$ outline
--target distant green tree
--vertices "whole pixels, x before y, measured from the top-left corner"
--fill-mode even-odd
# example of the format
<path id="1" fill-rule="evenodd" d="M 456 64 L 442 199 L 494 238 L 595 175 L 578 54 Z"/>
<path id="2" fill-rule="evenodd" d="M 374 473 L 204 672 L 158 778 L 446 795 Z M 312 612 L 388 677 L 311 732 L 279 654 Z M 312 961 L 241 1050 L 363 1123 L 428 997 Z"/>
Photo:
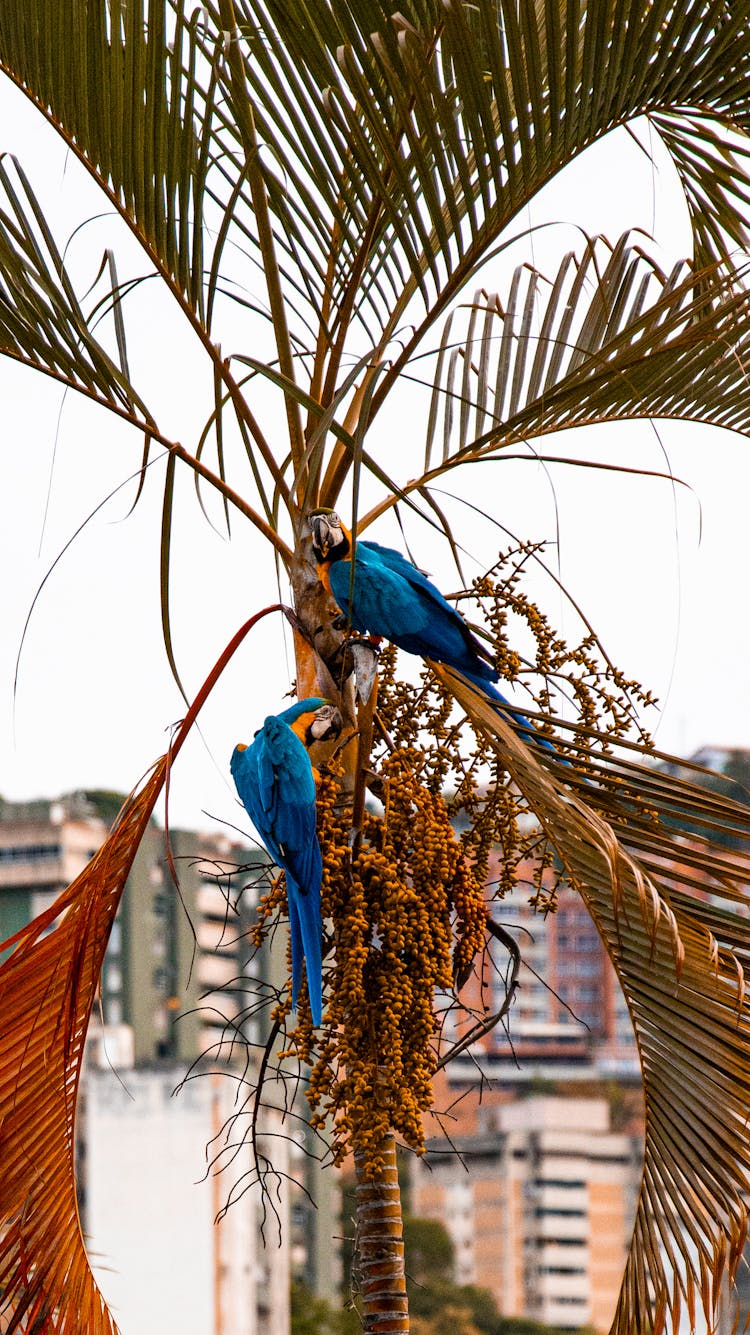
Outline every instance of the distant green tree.
<path id="1" fill-rule="evenodd" d="M 127 795 L 115 790 L 99 789 L 82 790 L 82 797 L 93 806 L 100 817 L 108 826 L 113 824 L 125 801 Z"/>
<path id="2" fill-rule="evenodd" d="M 404 1220 L 404 1243 L 408 1259 L 407 1282 L 412 1329 L 418 1335 L 495 1335 L 563 1335 L 558 1329 L 524 1318 L 504 1317 L 499 1313 L 494 1296 L 489 1290 L 472 1285 L 455 1284 L 455 1248 L 447 1229 L 437 1220 L 407 1215 Z M 584 1328 L 576 1335 L 589 1335 L 590 1328 Z M 303 1330 L 294 1335 L 308 1335 Z"/>
<path id="3" fill-rule="evenodd" d="M 293 1284 L 291 1290 L 290 1315 L 290 1335 L 357 1335 L 361 1330 L 360 1320 L 355 1310 L 350 1306 L 333 1307 L 324 1299 L 317 1296 L 303 1284 Z"/>
<path id="4" fill-rule="evenodd" d="M 451 1237 L 447 1230 L 438 1220 L 422 1218 L 407 1214 L 404 1219 L 404 1239 L 409 1259 L 409 1270 L 415 1281 L 421 1284 L 454 1276 L 455 1250 Z"/>

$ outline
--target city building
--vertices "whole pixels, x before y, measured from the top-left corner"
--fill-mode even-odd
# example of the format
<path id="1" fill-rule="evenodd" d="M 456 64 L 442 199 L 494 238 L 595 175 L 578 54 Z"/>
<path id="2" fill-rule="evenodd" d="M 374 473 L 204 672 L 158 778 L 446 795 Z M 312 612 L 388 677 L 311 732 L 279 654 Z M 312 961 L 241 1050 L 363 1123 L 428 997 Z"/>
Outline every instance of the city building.
<path id="1" fill-rule="evenodd" d="M 451 1080 L 460 1085 L 477 1081 L 481 1074 L 514 1088 L 543 1079 L 587 1082 L 601 1078 L 633 1085 L 640 1082 L 639 1058 L 627 1006 L 613 967 L 581 896 L 570 886 L 562 885 L 555 895 L 555 912 L 537 913 L 530 902 L 536 892 L 532 865 L 518 866 L 512 895 L 490 904 L 492 916 L 514 938 L 520 950 L 521 962 L 514 999 L 502 1022 L 450 1066 Z M 738 748 L 704 747 L 687 761 L 666 763 L 663 768 L 745 805 L 750 805 L 750 751 Z M 505 1000 L 509 958 L 501 943 L 494 942 L 479 976 L 466 985 L 461 997 L 476 1016 L 499 1011 Z M 460 1037 L 470 1021 L 453 1011 L 449 1037 Z M 501 883 L 497 849 L 487 878 L 490 886 Z M 551 890 L 554 875 L 551 869 L 544 876 L 544 889 Z M 707 881 L 705 895 L 712 892 Z"/>
<path id="2" fill-rule="evenodd" d="M 601 1332 L 609 1329 L 615 1308 L 630 1239 L 641 1173 L 642 1137 L 636 1133 L 611 1131 L 609 1105 L 605 1099 L 535 1097 L 485 1100 L 475 1108 L 473 1129 L 466 1133 L 450 1129 L 450 1143 L 443 1137 L 430 1138 L 425 1156 L 415 1161 L 412 1180 L 412 1209 L 416 1215 L 441 1221 L 448 1231 L 455 1247 L 455 1282 L 489 1289 L 504 1317 L 525 1317 L 569 1331 L 588 1325 Z"/>
<path id="3" fill-rule="evenodd" d="M 171 1059 L 191 1061 L 210 1051 L 219 1062 L 229 1060 L 234 1050 L 232 1040 L 243 1036 L 249 994 L 264 986 L 262 959 L 255 964 L 248 934 L 257 903 L 258 882 L 265 877 L 265 855 L 223 835 L 170 830 L 169 849 L 178 884 L 170 868 L 164 832 L 154 822 L 146 830 L 112 929 L 101 978 L 101 1018 L 107 1026 L 129 1025 L 133 1031 L 135 1064 Z M 77 793 L 56 800 L 0 804 L 0 943 L 47 906 L 80 872 L 106 837 L 109 822 L 120 804 L 115 794 Z"/>
<path id="4" fill-rule="evenodd" d="M 247 1112 L 237 1117 L 236 1088 L 223 1072 L 208 1073 L 174 1091 L 184 1075 L 183 1067 L 164 1062 L 155 1068 L 88 1068 L 78 1122 L 82 1222 L 94 1275 L 123 1335 L 158 1335 L 173 1330 L 185 1335 L 288 1335 L 290 1255 L 288 1156 L 280 1129 L 280 1114 L 265 1110 L 265 1130 L 274 1135 L 272 1152 L 279 1177 L 273 1181 L 273 1206 L 277 1217 L 264 1220 L 265 1205 L 254 1172 Z M 209 1166 L 211 1156 L 224 1150 L 225 1171 L 214 1173 Z M 225 1150 L 228 1134 L 232 1151 Z"/>
<path id="5" fill-rule="evenodd" d="M 529 901 L 533 890 L 529 881 L 525 881 L 523 864 L 513 894 L 491 904 L 491 914 L 519 946 L 521 961 L 514 998 L 504 1020 L 450 1066 L 451 1080 L 459 1084 L 479 1079 L 479 1071 L 496 1081 L 516 1086 L 542 1079 L 566 1080 L 618 1079 L 638 1084 L 640 1077 L 638 1054 L 628 1010 L 611 961 L 580 895 L 565 883 L 557 891 L 555 912 L 536 912 Z M 481 1014 L 500 1011 L 506 997 L 509 956 L 501 943 L 493 942 L 478 976 L 466 986 L 461 998 Z M 456 1037 L 462 1026 L 456 1017 Z M 490 884 L 496 879 L 491 868 Z"/>
<path id="6" fill-rule="evenodd" d="M 0 943 L 49 906 L 60 892 L 80 873 L 106 837 L 107 825 L 94 806 L 79 794 L 58 800 L 10 803 L 0 799 Z"/>
<path id="7" fill-rule="evenodd" d="M 135 1034 L 135 1064 L 165 1059 L 192 1061 L 209 1052 L 217 1062 L 231 1060 L 243 1038 L 258 1039 L 246 1030 L 245 1013 L 253 1010 L 252 995 L 262 985 L 263 960 L 254 958 L 248 933 L 256 912 L 258 877 L 263 877 L 266 858 L 221 834 L 210 836 L 182 830 L 169 830 L 170 853 L 177 878 L 176 885 L 167 858 L 164 831 L 154 825 L 147 830 L 132 869 L 111 935 L 102 973 L 102 1000 L 104 1020 L 109 1025 L 129 1023 Z"/>
<path id="8" fill-rule="evenodd" d="M 232 1183 L 251 1170 L 247 1107 L 270 1028 L 270 1009 L 288 974 L 285 930 L 279 931 L 256 952 L 249 933 L 268 878 L 266 855 L 225 836 L 170 829 L 168 857 L 164 831 L 154 823 L 145 830 L 112 930 L 102 970 L 100 1002 L 92 1016 L 77 1117 L 78 1203 L 92 1263 L 125 1335 L 173 1329 L 210 1335 L 280 1335 L 287 1330 L 290 1279 L 293 1274 L 318 1296 L 333 1300 L 340 1283 L 340 1254 L 335 1223 L 340 1192 L 337 1173 L 320 1167 L 321 1147 L 308 1143 L 303 1086 L 292 1070 L 288 1088 L 296 1088 L 300 1109 L 285 1110 L 282 1086 L 276 1079 L 262 1099 L 264 1123 L 258 1144 L 272 1168 L 266 1202 L 257 1188 L 233 1192 Z M 104 839 L 121 802 L 117 794 L 79 793 L 51 801 L 0 804 L 0 943 L 48 905 L 80 873 Z M 226 1171 L 203 1182 L 210 1145 L 223 1126 L 229 1136 Z M 233 1204 L 214 1229 L 214 1221 L 230 1194 Z"/>

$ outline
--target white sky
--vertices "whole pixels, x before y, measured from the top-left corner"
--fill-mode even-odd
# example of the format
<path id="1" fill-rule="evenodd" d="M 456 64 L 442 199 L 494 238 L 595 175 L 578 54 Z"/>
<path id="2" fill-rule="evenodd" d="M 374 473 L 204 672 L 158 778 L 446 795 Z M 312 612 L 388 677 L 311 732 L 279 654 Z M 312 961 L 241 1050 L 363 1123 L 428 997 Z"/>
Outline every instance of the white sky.
<path id="1" fill-rule="evenodd" d="M 34 609 L 22 654 L 15 703 L 12 688 L 21 635 L 36 592 L 60 550 L 97 504 L 139 466 L 142 440 L 125 425 L 42 376 L 2 359 L 0 365 L 3 436 L 0 532 L 2 635 L 0 642 L 0 793 L 12 799 L 55 794 L 78 786 L 129 789 L 166 746 L 166 728 L 185 711 L 166 664 L 160 632 L 158 551 L 162 464 L 155 464 L 139 509 L 126 519 L 135 488 L 130 484 L 93 518 L 50 576 Z M 506 464 L 468 473 L 461 490 L 523 537 L 554 540 L 557 502 L 561 537 L 560 572 L 624 672 L 638 677 L 660 697 L 663 712 L 649 721 L 661 749 L 687 754 L 704 744 L 750 747 L 746 667 L 750 646 L 745 594 L 750 445 L 730 433 L 673 423 L 629 424 L 552 440 L 552 450 L 660 470 L 668 465 L 686 486 L 560 467 L 550 477 L 534 463 Z M 277 599 L 273 562 L 261 541 L 237 518 L 230 543 L 205 523 L 185 478 L 173 556 L 175 647 L 187 690 L 192 695 L 233 632 L 252 612 Z M 293 676 L 291 649 L 275 619 L 250 637 L 203 713 L 204 737 L 189 744 L 175 769 L 171 822 L 205 828 L 211 815 L 246 826 L 228 781 L 228 755 L 280 704 Z M 553 185 L 528 220 L 562 219 L 615 239 L 628 224 L 654 230 L 667 265 L 685 251 L 688 228 L 668 164 L 652 170 L 624 134 L 584 156 Z M 167 434 L 193 446 L 210 405 L 211 385 L 191 337 L 153 282 L 143 286 L 134 305 L 129 347 L 135 382 Z M 54 221 L 59 246 L 103 204 L 19 94 L 0 85 L 0 149 L 17 153 Z M 105 245 L 116 244 L 120 277 L 146 269 L 135 244 L 116 221 L 98 218 L 75 235 L 67 255 L 84 288 L 94 276 Z M 397 472 L 408 443 L 424 439 L 423 412 L 406 401 L 378 420 L 368 447 Z M 445 589 L 456 587 L 455 572 L 426 529 L 410 527 L 412 553 Z M 479 569 L 493 560 L 499 538 L 468 511 L 460 527 Z M 543 267 L 576 241 L 570 227 L 536 235 L 533 252 L 517 252 Z M 226 351 L 249 351 L 252 341 L 236 321 L 227 330 Z M 382 523 L 370 535 L 400 545 L 393 523 Z M 548 609 L 572 632 L 567 613 L 555 598 Z M 501 290 L 507 267 L 485 279 Z M 271 407 L 267 397 L 255 404 L 267 424 Z"/>

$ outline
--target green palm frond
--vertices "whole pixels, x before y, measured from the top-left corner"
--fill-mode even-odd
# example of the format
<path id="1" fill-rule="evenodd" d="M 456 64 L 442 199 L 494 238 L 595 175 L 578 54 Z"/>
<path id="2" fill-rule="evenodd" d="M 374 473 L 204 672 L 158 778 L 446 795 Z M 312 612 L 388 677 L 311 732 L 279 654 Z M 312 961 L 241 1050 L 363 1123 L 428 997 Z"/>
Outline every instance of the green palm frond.
<path id="1" fill-rule="evenodd" d="M 369 426 L 431 324 L 454 302 L 521 209 L 574 156 L 616 126 L 647 114 L 672 154 L 693 211 L 698 261 L 725 255 L 744 235 L 736 206 L 748 190 L 743 144 L 749 113 L 750 36 L 738 8 L 717 0 L 687 0 L 666 9 L 643 0 L 572 7 L 505 0 L 474 6 L 416 0 L 396 10 L 388 0 L 287 5 L 277 0 L 213 0 L 194 12 L 181 0 L 113 0 L 108 11 L 82 0 L 9 0 L 0 11 L 0 66 L 40 107 L 99 181 L 173 291 L 212 360 L 222 402 L 236 414 L 256 485 L 259 466 L 273 475 L 278 498 L 291 510 L 312 498 L 333 505 L 358 454 L 319 430 L 320 412 L 302 408 L 306 400 L 329 411 L 354 360 L 366 365 L 352 403 L 367 402 Z M 732 268 L 695 270 L 694 310 L 689 312 L 689 277 L 678 299 L 653 265 L 650 276 L 665 289 L 639 318 L 635 267 L 617 246 L 607 266 L 607 282 L 619 281 L 621 305 L 611 310 L 595 295 L 574 349 L 551 348 L 543 370 L 540 343 L 524 382 L 525 325 L 508 333 L 514 371 L 506 395 L 516 435 L 624 414 L 701 415 L 693 386 L 700 380 L 715 401 L 719 387 L 741 400 L 741 369 L 706 353 L 706 332 L 721 341 L 735 317 L 744 322 L 744 299 L 730 296 Z M 211 335 L 220 303 L 235 298 L 273 330 L 276 365 L 282 375 L 295 488 L 290 491 L 262 429 Z M 7 280 L 24 288 L 23 258 L 10 243 Z M 744 414 L 727 409 L 708 418 L 744 429 Z M 681 337 L 688 315 L 703 353 Z M 535 379 L 555 392 L 534 408 Z M 628 351 L 631 341 L 646 360 L 633 371 Z M 463 400 L 458 435 L 466 444 L 467 400 Z M 261 505 L 271 515 L 277 503 L 261 485 Z M 403 326 L 395 355 L 390 342 Z"/>
<path id="2" fill-rule="evenodd" d="M 692 268 L 683 262 L 665 274 L 641 246 L 626 233 L 614 248 L 602 237 L 590 239 L 580 257 L 568 252 L 550 281 L 528 264 L 517 267 L 503 302 L 497 294 L 477 293 L 469 307 L 453 312 L 445 325 L 438 353 L 427 432 L 425 474 L 494 453 L 499 447 L 562 428 L 632 417 L 677 416 L 750 432 L 750 388 L 743 370 L 750 331 L 750 293 L 737 285 L 736 272 L 710 270 L 711 297 Z"/>
<path id="3" fill-rule="evenodd" d="M 722 1283 L 736 1272 L 747 1232 L 746 1194 L 750 1188 L 750 1145 L 746 1130 L 750 1082 L 750 1007 L 741 961 L 750 959 L 750 920 L 736 912 L 740 884 L 750 881 L 750 823 L 747 810 L 717 797 L 707 815 L 704 793 L 659 771 L 644 787 L 612 760 L 607 787 L 603 766 L 597 784 L 520 741 L 484 698 L 452 673 L 432 665 L 476 725 L 490 738 L 503 764 L 529 802 L 595 922 L 618 975 L 630 1011 L 641 1060 L 646 1118 L 644 1168 L 630 1251 L 612 1335 L 652 1335 L 679 1324 L 680 1310 L 703 1310 L 711 1329 Z M 743 851 L 724 855 L 698 833 L 680 837 L 687 811 L 703 811 L 704 822 L 728 829 Z"/>
<path id="4" fill-rule="evenodd" d="M 689 211 L 694 239 L 694 260 L 699 268 L 734 258 L 736 252 L 746 252 L 748 248 L 747 216 L 750 203 L 750 181 L 748 175 L 750 148 L 746 138 L 748 116 L 746 108 L 737 107 L 737 115 L 744 134 L 728 133 L 725 125 L 716 123 L 704 114 L 677 115 L 670 112 L 657 113 L 651 118 L 671 156 L 681 181 Z M 734 116 L 730 114 L 728 122 L 731 127 Z"/>
<path id="5" fill-rule="evenodd" d="M 85 160 L 157 260 L 196 312 L 203 303 L 204 229 L 207 208 L 206 179 L 210 158 L 215 84 L 208 69 L 198 73 L 197 29 L 201 14 L 179 6 L 169 20 L 164 0 L 113 0 L 108 4 L 90 4 L 83 0 L 35 0 L 34 4 L 4 5 L 0 14 L 0 68 L 25 91 L 61 131 L 72 148 Z"/>
<path id="6" fill-rule="evenodd" d="M 273 527 L 227 484 L 219 427 L 216 472 L 202 460 L 205 432 L 195 456 L 179 444 L 162 435 L 151 412 L 130 379 L 123 303 L 128 287 L 119 283 L 114 257 L 107 251 L 87 300 L 80 299 L 37 197 L 19 162 L 6 155 L 0 157 L 0 355 L 6 355 L 82 393 L 145 432 L 147 443 L 141 467 L 141 483 L 149 456 L 148 441 L 155 440 L 223 497 L 225 506 L 236 506 L 286 557 L 289 551 Z M 230 376 L 238 402 L 238 416 L 247 436 L 255 431 L 253 462 L 259 495 L 265 503 L 268 483 L 259 471 L 265 465 L 285 496 L 282 474 Z M 216 375 L 227 369 L 216 351 Z M 99 296 L 99 281 L 105 273 L 109 279 Z M 104 340 L 109 324 L 112 328 L 108 348 Z M 171 509 L 167 495 L 164 510 Z"/>
<path id="7" fill-rule="evenodd" d="M 576 154 L 614 126 L 671 108 L 666 146 L 677 154 L 702 122 L 706 152 L 731 122 L 738 144 L 747 111 L 747 95 L 739 78 L 726 79 L 726 60 L 731 50 L 733 72 L 749 66 L 750 54 L 746 25 L 722 4 L 680 4 L 679 15 L 645 4 L 566 7 L 502 3 L 482 6 L 415 4 L 393 11 L 382 3 L 317 7 L 224 1 L 220 13 L 236 15 L 248 99 L 252 102 L 257 141 L 271 150 L 261 159 L 285 282 L 300 262 L 309 286 L 325 276 L 312 304 L 321 329 L 311 372 L 311 390 L 327 405 L 333 398 L 350 323 L 358 321 L 376 364 L 401 321 L 410 321 L 400 349 L 372 394 L 372 421 L 428 328 L 476 271 L 522 206 Z M 725 257 L 741 235 L 734 197 L 705 171 L 699 181 L 716 234 L 708 258 Z M 323 486 L 322 503 L 333 504 L 352 461 L 340 444 Z M 618 388 L 600 416 L 651 411 L 641 385 L 621 409 Z M 732 283 L 731 265 L 719 280 L 710 268 L 693 277 L 697 304 L 699 284 Z M 747 188 L 741 143 L 732 159 L 735 193 Z M 678 390 L 674 400 L 662 393 L 658 407 L 678 416 L 683 408 Z M 704 232 L 696 232 L 696 256 L 705 259 Z M 700 107 L 700 116 L 689 119 L 689 107 Z M 641 352 L 651 351 L 641 330 Z M 310 187 L 317 206 L 310 212 Z"/>
<path id="8" fill-rule="evenodd" d="M 735 195 L 748 192 L 742 151 L 731 157 L 732 189 L 723 173 L 699 166 L 696 145 L 716 167 L 723 124 L 744 135 L 749 112 L 750 35 L 739 5 L 691 0 L 666 8 L 642 0 L 570 7 L 504 0 L 479 6 L 416 0 L 397 9 L 383 0 L 291 6 L 275 0 L 221 0 L 193 13 L 179 0 L 112 3 L 110 15 L 83 0 L 29 0 L 5 4 L 0 19 L 0 66 L 42 107 L 97 176 L 204 330 L 230 241 L 256 288 L 263 268 L 285 300 L 271 306 L 276 326 L 282 306 L 297 316 L 288 351 L 307 360 L 314 395 L 332 396 L 349 325 L 355 320 L 378 358 L 416 295 L 424 308 L 392 371 L 378 388 L 375 411 L 429 323 L 468 279 L 516 213 L 565 163 L 609 130 L 643 114 L 652 115 L 683 176 L 689 197 L 706 205 L 695 213 L 698 258 L 724 251 L 739 238 Z M 716 230 L 708 247 L 705 216 Z"/>
<path id="9" fill-rule="evenodd" d="M 749 106 L 741 71 L 749 66 L 750 44 L 742 15 L 728 17 L 726 3 L 682 3 L 677 14 L 649 4 L 607 3 L 569 8 L 532 2 L 471 5 L 416 2 L 398 7 L 371 0 L 355 6 L 333 3 L 325 7 L 242 0 L 233 8 L 247 53 L 246 74 L 261 141 L 272 144 L 278 197 L 301 226 L 310 227 L 309 198 L 283 187 L 286 168 L 295 164 L 294 183 L 313 178 L 331 222 L 326 235 L 341 231 L 332 290 L 334 308 L 363 262 L 362 287 L 378 306 L 367 275 L 389 281 L 392 296 L 400 297 L 405 279 L 432 304 L 451 275 L 466 268 L 515 213 L 566 161 L 613 126 L 666 106 L 701 108 L 704 115 L 741 124 Z M 725 75 L 731 53 L 732 81 Z"/>
<path id="10" fill-rule="evenodd" d="M 0 352 L 42 370 L 140 425 L 154 424 L 148 410 L 129 381 L 118 295 L 113 295 L 116 350 L 111 356 L 93 332 L 99 313 L 97 306 L 85 314 L 40 206 L 20 164 L 6 156 L 0 159 Z"/>

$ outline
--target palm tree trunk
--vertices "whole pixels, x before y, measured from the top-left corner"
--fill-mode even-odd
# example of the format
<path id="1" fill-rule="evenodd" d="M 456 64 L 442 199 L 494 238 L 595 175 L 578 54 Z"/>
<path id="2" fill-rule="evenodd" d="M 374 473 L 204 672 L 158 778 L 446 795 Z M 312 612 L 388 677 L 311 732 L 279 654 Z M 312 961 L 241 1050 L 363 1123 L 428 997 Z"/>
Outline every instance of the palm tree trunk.
<path id="1" fill-rule="evenodd" d="M 332 629 L 329 597 L 318 579 L 313 556 L 310 536 L 304 540 L 302 551 L 296 554 L 289 572 L 295 612 L 299 620 L 300 630 L 295 635 L 295 653 L 297 673 L 297 698 L 317 695 L 336 700 L 340 693 L 326 666 L 336 652 L 342 639 L 341 633 Z"/>
<path id="2" fill-rule="evenodd" d="M 396 1142 L 392 1133 L 387 1133 L 379 1147 L 382 1169 L 375 1182 L 366 1176 L 364 1155 L 361 1150 L 355 1151 L 356 1199 L 356 1237 L 355 1264 L 361 1301 L 361 1313 L 365 1335 L 407 1335 L 409 1328 L 408 1300 L 406 1290 L 401 1196 L 396 1163 Z"/>
<path id="3" fill-rule="evenodd" d="M 401 1196 L 397 1170 L 395 1137 L 389 1131 L 374 1153 L 355 1146 L 356 1208 L 356 1234 L 354 1267 L 358 1280 L 364 1329 L 370 1335 L 408 1335 L 409 1321 L 405 1274 Z M 317 578 L 308 537 L 290 570 L 295 610 L 304 633 L 295 635 L 298 696 L 320 692 L 336 699 L 353 728 L 359 732 L 359 746 L 345 749 L 342 800 L 352 807 L 354 841 L 360 838 L 365 796 L 362 775 L 369 761 L 376 690 L 375 686 L 368 704 L 356 716 L 351 684 L 343 697 L 325 664 L 336 651 L 343 637 L 332 629 L 329 600 Z M 373 1181 L 371 1165 L 377 1159 L 383 1166 Z M 373 1097 L 387 1096 L 387 1090 L 375 1089 Z"/>

